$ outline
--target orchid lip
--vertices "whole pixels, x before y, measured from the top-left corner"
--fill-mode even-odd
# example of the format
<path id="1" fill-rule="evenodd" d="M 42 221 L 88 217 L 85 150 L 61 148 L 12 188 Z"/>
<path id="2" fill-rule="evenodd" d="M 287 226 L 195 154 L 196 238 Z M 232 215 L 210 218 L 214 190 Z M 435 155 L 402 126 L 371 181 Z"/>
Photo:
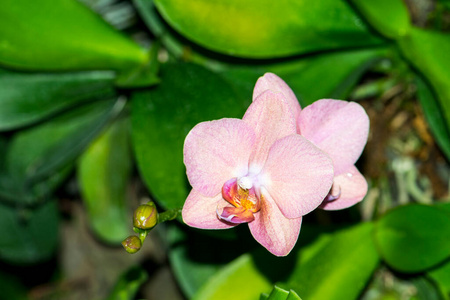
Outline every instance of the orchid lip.
<path id="1" fill-rule="evenodd" d="M 223 208 L 222 213 L 217 208 L 216 213 L 219 219 L 223 221 L 237 224 L 250 222 L 254 220 L 253 214 L 258 212 L 261 207 L 259 198 L 256 193 L 252 178 L 248 176 L 237 178 L 233 178 L 224 183 L 222 190 L 222 195 L 223 199 L 230 203 L 232 206 Z"/>

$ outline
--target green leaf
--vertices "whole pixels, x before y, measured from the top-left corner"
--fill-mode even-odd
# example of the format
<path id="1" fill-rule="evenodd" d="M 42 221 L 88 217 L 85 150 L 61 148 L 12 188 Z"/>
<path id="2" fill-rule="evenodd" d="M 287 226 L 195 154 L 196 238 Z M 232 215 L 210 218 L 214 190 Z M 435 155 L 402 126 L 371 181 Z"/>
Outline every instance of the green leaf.
<path id="1" fill-rule="evenodd" d="M 266 72 L 273 72 L 282 78 L 292 89 L 303 107 L 308 105 L 319 99 L 328 98 L 343 99 L 348 96 L 350 89 L 354 86 L 365 71 L 372 66 L 388 53 L 385 49 L 369 49 L 367 50 L 355 50 L 316 55 L 294 60 L 287 61 L 280 63 L 240 66 L 226 68 L 219 73 L 236 87 L 246 97 L 251 97 L 256 80 Z"/>
<path id="2" fill-rule="evenodd" d="M 2 233 L 0 236 L 0 258 L 14 264 L 31 264 L 49 259 L 55 253 L 58 237 L 58 215 L 57 206 L 55 201 L 50 201 L 32 210 L 26 210 L 5 206 L 0 203 L 0 228 L 2 228 Z"/>
<path id="3" fill-rule="evenodd" d="M 193 300 L 227 299 L 244 300 L 249 300 L 256 299 L 260 296 L 261 292 L 267 292 L 271 290 L 272 284 L 266 277 L 259 272 L 254 260 L 250 254 L 244 254 L 226 266 L 213 276 L 199 291 L 193 298 Z"/>
<path id="4" fill-rule="evenodd" d="M 16 0 L 3 0 L 0 9 L 0 63 L 10 67 L 27 70 L 111 69 L 116 70 L 127 70 L 145 64 L 148 58 L 144 50 L 135 43 L 115 30 L 100 17 L 78 1 L 72 0 L 44 0 L 38 1 Z"/>
<path id="5" fill-rule="evenodd" d="M 423 30 L 424 29 L 413 28 L 410 35 L 399 40 L 399 47 L 403 54 L 409 61 L 413 65 L 423 74 L 426 79 L 428 84 L 432 87 L 441 108 L 448 133 L 450 130 L 450 57 L 447 53 L 450 53 L 450 34 Z"/>
<path id="6" fill-rule="evenodd" d="M 238 247 L 232 247 L 231 244 L 235 243 L 246 244 L 237 240 L 236 234 L 232 235 L 236 230 L 207 231 L 184 227 L 182 231 L 178 224 L 174 224 L 168 228 L 167 236 L 170 243 L 169 256 L 171 266 L 178 283 L 186 296 L 190 299 L 208 279 L 216 273 L 220 268 L 240 255 L 243 251 Z"/>
<path id="7" fill-rule="evenodd" d="M 417 76 L 416 82 L 418 97 L 420 103 L 423 110 L 423 112 L 432 132 L 436 138 L 436 142 L 442 150 L 450 161 L 450 128 L 449 124 L 446 120 L 445 113 L 438 100 L 438 97 L 434 94 L 432 89 L 424 80 Z"/>
<path id="8" fill-rule="evenodd" d="M 250 100 L 246 104 L 239 101 L 230 85 L 218 75 L 198 65 L 178 63 L 174 64 L 163 65 L 161 71 L 161 84 L 151 90 L 134 93 L 132 97 L 132 133 L 133 145 L 139 169 L 147 186 L 162 206 L 168 209 L 180 208 L 183 204 L 189 191 L 189 185 L 185 173 L 185 168 L 183 162 L 183 145 L 186 135 L 197 123 L 227 117 L 242 117 L 246 107 Z"/>
<path id="9" fill-rule="evenodd" d="M 450 232 L 450 215 L 443 211 L 431 206 L 419 205 L 408 205 L 394 209 L 377 221 L 375 233 L 374 237 L 380 254 L 387 264 L 398 271 L 407 272 L 421 272 L 440 263 L 445 259 L 450 256 L 450 239 L 448 239 L 448 232 Z"/>
<path id="10" fill-rule="evenodd" d="M 180 40 L 175 37 L 157 11 L 154 5 L 153 0 L 133 0 L 133 2 L 146 25 L 155 36 L 160 39 L 162 43 L 169 52 L 177 57 L 182 57 L 185 51 L 184 46 Z"/>
<path id="11" fill-rule="evenodd" d="M 285 285 L 280 285 L 289 287 L 300 293 L 304 299 L 317 300 L 325 299 L 329 300 L 336 299 L 356 299 L 371 277 L 379 262 L 379 258 L 372 237 L 373 223 L 363 223 L 337 232 L 332 235 L 323 238 L 304 250 L 300 249 L 298 253 L 299 258 L 293 272 Z"/>
<path id="12" fill-rule="evenodd" d="M 428 277 L 432 279 L 439 287 L 440 290 L 442 294 L 446 296 L 445 299 L 449 299 L 450 297 L 450 261 L 445 261 L 447 262 L 442 265 L 441 265 L 434 269 L 428 272 Z"/>
<path id="13" fill-rule="evenodd" d="M 9 130 L 36 122 L 52 115 L 58 112 L 72 107 L 88 100 L 110 97 L 114 95 L 113 81 L 115 77 L 114 72 L 108 71 L 96 71 L 92 72 L 68 73 L 59 74 L 53 73 L 40 73 L 36 74 L 24 73 L 4 72 L 0 73 L 0 130 Z"/>
<path id="14" fill-rule="evenodd" d="M 5 158 L 5 170 L 0 170 L 0 198 L 6 198 L 14 202 L 18 201 L 26 204 L 30 204 L 45 198 L 67 175 L 74 161 L 94 138 L 98 135 L 108 122 L 113 118 L 123 109 L 124 100 L 117 101 L 98 101 L 77 108 L 39 125 L 16 133 L 9 144 Z"/>
<path id="15" fill-rule="evenodd" d="M 272 291 L 269 295 L 266 295 L 262 294 L 260 300 L 301 300 L 301 299 L 293 290 L 287 291 L 275 285 Z"/>
<path id="16" fill-rule="evenodd" d="M 110 294 L 107 300 L 130 300 L 135 299 L 135 296 L 139 289 L 142 284 L 148 279 L 148 275 L 146 271 L 141 267 L 135 266 L 137 267 L 133 267 L 121 275 L 113 290 Z"/>
<path id="17" fill-rule="evenodd" d="M 283 258 L 275 257 L 260 247 L 255 251 L 243 255 L 221 269 L 199 290 L 193 299 L 228 299 L 245 300 L 258 299 L 261 292 L 268 293 L 276 282 L 279 287 L 292 289 L 299 292 L 306 299 L 356 299 L 377 266 L 379 259 L 371 235 L 373 228 L 373 223 L 365 223 L 330 234 L 325 234 L 322 229 L 304 226 L 305 234 L 299 238 L 300 245 L 296 246 L 289 256 Z M 309 243 L 302 248 L 303 243 Z"/>
<path id="18" fill-rule="evenodd" d="M 371 25 L 381 34 L 389 38 L 396 39 L 406 35 L 409 33 L 411 26 L 409 13 L 405 2 L 401 0 L 374 0 L 370 1 L 366 0 L 351 0 L 351 1 Z"/>
<path id="19" fill-rule="evenodd" d="M 380 45 L 383 41 L 372 35 L 364 24 L 348 4 L 343 0 L 300 1 L 284 0 L 275 2 L 268 0 L 254 0 L 250 1 L 228 0 L 211 1 L 205 0 L 190 2 L 179 0 L 156 0 L 155 4 L 161 14 L 170 25 L 183 35 L 209 49 L 230 55 L 255 58 L 261 58 L 280 57 L 317 51 L 353 47 Z"/>
<path id="20" fill-rule="evenodd" d="M 128 213 L 127 200 L 127 188 L 132 166 L 129 138 L 129 124 L 128 119 L 122 119 L 113 124 L 93 142 L 80 158 L 78 166 L 78 177 L 85 206 L 87 210 L 91 226 L 98 237 L 107 242 L 112 243 L 119 243 L 129 234 L 130 222 L 131 217 Z"/>

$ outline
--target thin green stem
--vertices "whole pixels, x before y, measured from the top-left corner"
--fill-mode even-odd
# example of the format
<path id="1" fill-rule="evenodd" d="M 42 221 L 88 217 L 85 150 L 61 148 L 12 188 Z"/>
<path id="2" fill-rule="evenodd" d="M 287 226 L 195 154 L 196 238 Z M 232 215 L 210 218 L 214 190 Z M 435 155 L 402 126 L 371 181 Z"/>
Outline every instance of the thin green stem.
<path id="1" fill-rule="evenodd" d="M 161 223 L 166 221 L 170 221 L 176 219 L 181 213 L 181 208 L 176 208 L 178 209 L 172 209 L 164 211 L 166 212 L 159 213 L 158 219 L 158 223 Z"/>

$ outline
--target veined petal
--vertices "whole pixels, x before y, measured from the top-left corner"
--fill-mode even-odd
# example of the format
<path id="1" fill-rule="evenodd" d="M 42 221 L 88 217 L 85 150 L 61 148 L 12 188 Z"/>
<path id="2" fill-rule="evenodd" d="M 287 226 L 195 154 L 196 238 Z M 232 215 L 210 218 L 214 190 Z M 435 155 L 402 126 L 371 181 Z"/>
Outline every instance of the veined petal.
<path id="1" fill-rule="evenodd" d="M 248 162 L 251 154 L 255 139 L 255 135 L 251 127 L 240 119 L 221 119 L 216 121 L 204 122 L 197 125 L 190 131 L 185 140 L 184 147 L 184 160 L 187 176 L 192 187 L 205 196 L 212 197 L 220 193 L 224 183 L 231 178 L 245 175 L 248 171 Z"/>
<path id="2" fill-rule="evenodd" d="M 261 193 L 263 198 L 261 202 L 261 209 L 259 213 L 255 214 L 255 220 L 249 223 L 250 230 L 254 238 L 263 246 L 276 256 L 287 256 L 295 245 L 299 235 L 302 221 L 302 218 L 288 219 L 283 215 L 273 200 L 263 187 Z"/>
<path id="3" fill-rule="evenodd" d="M 331 192 L 336 194 L 340 193 L 339 198 L 333 201 L 326 202 L 325 200 L 320 207 L 326 210 L 338 210 L 350 207 L 359 202 L 364 198 L 367 192 L 368 188 L 367 183 L 365 179 L 360 173 L 355 166 L 350 166 L 342 173 L 334 178 L 333 188 L 332 188 Z"/>
<path id="4" fill-rule="evenodd" d="M 300 104 L 295 95 L 291 89 L 281 78 L 276 75 L 272 73 L 267 73 L 260 77 L 257 81 L 253 91 L 253 100 L 254 100 L 265 91 L 269 90 L 282 93 L 288 103 L 295 118 L 297 119 L 299 114 L 300 114 L 301 108 Z"/>
<path id="5" fill-rule="evenodd" d="M 263 165 L 266 159 L 270 148 L 275 141 L 288 135 L 296 133 L 296 121 L 289 106 L 281 93 L 278 93 L 268 90 L 259 95 L 250 106 L 243 117 L 243 121 L 250 125 L 250 126 L 254 131 L 256 136 L 255 143 L 250 159 L 250 166 L 255 166 L 260 169 L 253 171 L 258 172 Z"/>
<path id="6" fill-rule="evenodd" d="M 359 157 L 367 141 L 369 129 L 369 119 L 364 109 L 358 103 L 336 100 L 328 100 L 326 99 L 317 101 L 303 109 L 298 120 L 301 135 L 311 141 L 322 150 L 329 154 L 333 161 L 336 175 L 341 174 L 349 166 L 354 164 Z"/>
<path id="7" fill-rule="evenodd" d="M 328 193 L 332 185 L 334 175 L 332 162 L 329 156 L 300 135 L 295 134 L 276 141 L 271 148 L 266 162 L 260 174 L 260 184 L 265 187 L 284 215 L 288 218 L 298 218 L 308 213 L 317 208 Z"/>
<path id="8" fill-rule="evenodd" d="M 222 197 L 221 193 L 213 197 L 206 197 L 201 194 L 196 190 L 192 189 L 186 200 L 182 210 L 182 216 L 184 223 L 190 226 L 203 229 L 225 229 L 229 228 L 234 227 L 234 225 L 225 223 L 219 220 L 217 216 L 217 210 L 228 204 Z"/>

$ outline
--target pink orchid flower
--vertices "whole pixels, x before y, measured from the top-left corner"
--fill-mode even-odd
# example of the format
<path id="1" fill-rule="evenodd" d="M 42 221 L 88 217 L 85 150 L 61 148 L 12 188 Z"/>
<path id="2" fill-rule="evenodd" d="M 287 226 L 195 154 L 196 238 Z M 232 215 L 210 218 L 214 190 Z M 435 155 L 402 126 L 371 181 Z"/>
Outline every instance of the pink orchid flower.
<path id="1" fill-rule="evenodd" d="M 186 200 L 182 212 L 183 221 L 190 226 L 205 229 L 223 229 L 230 228 L 242 223 L 247 223 L 253 237 L 273 254 L 279 256 L 286 256 L 295 245 L 300 231 L 302 216 L 317 208 L 329 192 L 333 179 L 333 167 L 330 157 L 306 139 L 296 133 L 296 118 L 288 101 L 283 93 L 269 90 L 260 93 L 249 107 L 242 119 L 227 118 L 198 124 L 187 135 L 184 146 L 184 161 L 192 190 Z"/>
<path id="2" fill-rule="evenodd" d="M 297 133 L 302 135 L 330 156 L 333 161 L 335 177 L 331 191 L 321 204 L 321 208 L 328 210 L 337 210 L 349 207 L 362 200 L 367 192 L 367 182 L 354 165 L 360 156 L 367 141 L 369 129 L 369 119 L 364 109 L 357 103 L 338 100 L 325 99 L 316 101 L 302 110 L 297 99 L 292 91 L 286 83 L 276 75 L 271 73 L 266 73 L 256 84 L 253 95 L 254 99 L 268 90 L 282 93 L 287 100 L 292 111 L 294 111 L 297 122 Z"/>

